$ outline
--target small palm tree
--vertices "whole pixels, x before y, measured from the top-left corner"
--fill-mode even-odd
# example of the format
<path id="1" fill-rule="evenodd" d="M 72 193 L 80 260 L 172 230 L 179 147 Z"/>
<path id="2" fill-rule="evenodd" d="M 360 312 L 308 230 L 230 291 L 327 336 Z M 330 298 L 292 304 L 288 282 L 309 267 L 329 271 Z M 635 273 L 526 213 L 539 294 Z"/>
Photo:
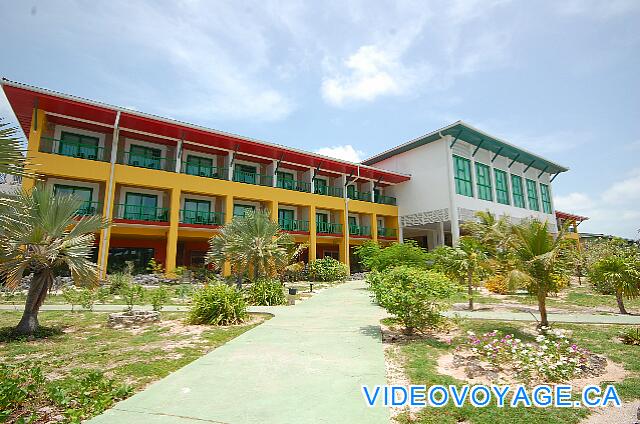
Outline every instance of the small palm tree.
<path id="1" fill-rule="evenodd" d="M 511 230 L 513 237 L 511 243 L 513 249 L 514 267 L 506 276 L 510 282 L 510 286 L 517 286 L 525 284 L 536 294 L 541 319 L 539 325 L 544 328 L 549 326 L 546 306 L 546 298 L 549 292 L 557 291 L 559 281 L 566 271 L 566 256 L 570 248 L 570 243 L 564 237 L 566 226 L 561 228 L 556 236 L 549 232 L 546 222 L 534 219 L 523 222 L 519 225 L 513 225 Z"/>
<path id="2" fill-rule="evenodd" d="M 630 248 L 613 255 L 604 257 L 594 263 L 588 273 L 589 279 L 592 283 L 609 284 L 614 288 L 618 307 L 621 314 L 628 314 L 624 305 L 624 298 L 632 299 L 640 296 L 640 256 Z"/>
<path id="3" fill-rule="evenodd" d="M 0 213 L 20 216 L 18 220 L 3 221 L 0 230 L 0 275 L 4 278 L 4 282 L 10 289 L 18 287 L 25 272 L 34 273 L 28 291 L 23 317 L 16 328 L 18 334 L 32 334 L 39 328 L 38 313 L 60 269 L 68 269 L 76 284 L 89 285 L 97 283 L 97 265 L 89 260 L 94 243 L 94 233 L 108 225 L 100 216 L 78 216 L 77 211 L 82 206 L 83 200 L 72 195 L 55 195 L 51 189 L 38 185 L 29 192 L 18 193 L 13 202 L 0 207 Z"/>
<path id="4" fill-rule="evenodd" d="M 235 276 L 239 289 L 241 286 L 242 280 L 245 276 L 252 282 L 261 277 L 273 277 L 281 273 L 293 258 L 297 256 L 301 247 L 296 248 L 292 235 L 281 231 L 278 223 L 271 221 L 268 211 L 248 211 L 244 216 L 235 218 L 229 223 L 223 227 L 220 234 L 213 237 L 209 240 L 209 251 L 205 260 L 221 269 L 226 261 L 231 264 L 232 272 Z"/>
<path id="5" fill-rule="evenodd" d="M 504 215 L 498 218 L 490 212 L 486 211 L 480 211 L 475 214 L 477 220 L 467 222 L 462 225 L 462 230 L 475 239 L 483 246 L 492 257 L 498 258 L 509 252 L 509 244 L 511 237 L 510 224 L 508 220 Z"/>
<path id="6" fill-rule="evenodd" d="M 12 126 L 2 118 L 0 118 L 0 173 L 4 173 L 21 176 L 33 176 L 24 170 L 24 166 L 26 163 L 25 151 L 22 145 L 22 141 L 18 135 L 19 133 L 17 128 Z"/>

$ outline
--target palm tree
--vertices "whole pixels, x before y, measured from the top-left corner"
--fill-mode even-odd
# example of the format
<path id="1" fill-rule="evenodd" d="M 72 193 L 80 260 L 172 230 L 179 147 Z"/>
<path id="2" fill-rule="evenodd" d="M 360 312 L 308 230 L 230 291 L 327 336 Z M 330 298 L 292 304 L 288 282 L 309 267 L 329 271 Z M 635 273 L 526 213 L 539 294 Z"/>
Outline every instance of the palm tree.
<path id="1" fill-rule="evenodd" d="M 513 249 L 514 267 L 507 275 L 511 286 L 527 284 L 530 290 L 536 294 L 541 318 L 539 327 L 548 327 L 549 325 L 546 307 L 546 298 L 549 292 L 557 291 L 559 278 L 565 271 L 566 254 L 570 248 L 569 242 L 563 237 L 567 226 L 561 228 L 555 237 L 550 233 L 546 223 L 535 219 L 531 219 L 518 225 L 513 225 L 511 229 L 513 237 L 511 244 Z"/>
<path id="2" fill-rule="evenodd" d="M 24 170 L 24 166 L 26 163 L 25 151 L 22 145 L 22 141 L 18 136 L 18 128 L 11 126 L 0 117 L 0 173 L 3 173 L 22 176 L 33 176 Z"/>
<path id="3" fill-rule="evenodd" d="M 0 275 L 4 277 L 5 283 L 9 289 L 18 287 L 25 272 L 33 273 L 22 318 L 15 330 L 19 334 L 32 334 L 39 328 L 38 312 L 60 269 L 68 269 L 76 284 L 89 285 L 97 283 L 97 265 L 89 260 L 94 243 L 94 233 L 108 225 L 100 216 L 78 216 L 77 211 L 82 206 L 83 200 L 72 195 L 54 195 L 52 189 L 38 185 L 29 192 L 18 193 L 13 202 L 2 206 L 0 213 L 20 216 L 19 220 L 4 221 L 0 230 Z"/>
<path id="4" fill-rule="evenodd" d="M 241 288 L 242 280 L 245 275 L 251 281 L 264 276 L 272 277 L 278 275 L 299 253 L 303 247 L 296 247 L 291 235 L 281 231 L 278 223 L 271 221 L 268 211 L 249 211 L 243 216 L 234 218 L 233 221 L 223 227 L 220 234 L 213 237 L 209 240 L 209 251 L 206 258 L 206 263 L 211 263 L 221 268 L 226 261 L 231 264 L 232 272 L 236 277 L 238 288 Z"/>
<path id="5" fill-rule="evenodd" d="M 465 222 L 462 226 L 462 230 L 466 232 L 469 236 L 475 238 L 480 244 L 484 246 L 488 254 L 494 257 L 499 257 L 509 250 L 509 244 L 511 236 L 510 229 L 510 223 L 504 215 L 498 218 L 489 211 L 478 211 L 475 215 L 477 220 Z"/>
<path id="6" fill-rule="evenodd" d="M 629 248 L 622 249 L 614 255 L 607 256 L 595 262 L 590 269 L 588 273 L 589 280 L 593 283 L 610 284 L 614 289 L 618 307 L 621 314 L 628 314 L 624 305 L 624 298 L 632 299 L 640 296 L 640 255 Z"/>

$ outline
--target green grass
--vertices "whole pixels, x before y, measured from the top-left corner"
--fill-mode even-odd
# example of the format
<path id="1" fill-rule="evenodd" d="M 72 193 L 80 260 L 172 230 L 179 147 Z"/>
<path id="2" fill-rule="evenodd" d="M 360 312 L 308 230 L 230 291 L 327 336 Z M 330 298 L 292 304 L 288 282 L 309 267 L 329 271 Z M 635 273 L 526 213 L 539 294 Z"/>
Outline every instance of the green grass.
<path id="1" fill-rule="evenodd" d="M 469 405 L 459 408 L 449 404 L 443 408 L 426 408 L 418 414 L 417 420 L 412 421 L 405 413 L 398 418 L 401 423 L 423 423 L 453 424 L 463 421 L 476 424 L 507 424 L 524 422 L 534 424 L 578 423 L 589 414 L 589 410 L 582 408 L 498 408 L 493 404 L 484 408 L 475 408 Z M 629 327 L 609 325 L 567 325 L 554 326 L 573 331 L 572 339 L 579 345 L 599 354 L 604 354 L 611 360 L 623 365 L 630 375 L 623 382 L 614 382 L 619 395 L 625 400 L 640 399 L 640 347 L 621 344 L 616 340 L 619 333 Z M 454 349 L 461 340 L 455 338 L 451 344 L 445 344 L 432 338 L 403 344 L 400 348 L 400 355 L 405 365 L 405 371 L 412 384 L 434 385 L 439 384 L 447 385 L 451 384 L 460 385 L 464 382 L 436 373 L 436 362 L 438 357 Z M 522 331 L 526 327 L 530 327 L 534 324 L 488 321 L 480 321 L 462 320 L 459 325 L 464 332 L 471 330 L 479 334 L 496 329 L 508 334 L 512 333 L 524 340 L 531 340 L 532 336 Z"/>

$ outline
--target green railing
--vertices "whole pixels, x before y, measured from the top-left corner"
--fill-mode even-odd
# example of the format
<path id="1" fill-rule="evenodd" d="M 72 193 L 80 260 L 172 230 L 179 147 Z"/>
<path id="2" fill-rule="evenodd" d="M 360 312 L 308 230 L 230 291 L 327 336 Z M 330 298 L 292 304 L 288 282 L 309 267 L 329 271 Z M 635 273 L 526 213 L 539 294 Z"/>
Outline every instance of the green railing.
<path id="1" fill-rule="evenodd" d="M 120 204 L 116 204 L 114 217 L 120 219 L 146 221 L 163 222 L 168 222 L 168 208 L 158 208 L 136 205 Z"/>
<path id="2" fill-rule="evenodd" d="M 41 152 L 54 154 L 85 159 L 101 161 L 106 161 L 110 160 L 106 156 L 104 148 L 99 146 L 83 143 L 67 141 L 46 137 L 41 137 L 40 150 Z"/>
<path id="3" fill-rule="evenodd" d="M 350 235 L 359 236 L 370 236 L 371 234 L 371 230 L 370 226 L 349 225 L 349 233 Z"/>
<path id="4" fill-rule="evenodd" d="M 378 227 L 378 236 L 381 237 L 396 238 L 397 236 L 397 229 L 395 228 L 382 227 Z"/>
<path id="5" fill-rule="evenodd" d="M 292 220 L 282 219 L 278 221 L 278 222 L 281 229 L 285 231 L 300 231 L 304 232 L 309 231 L 309 221 L 299 220 Z"/>
<path id="6" fill-rule="evenodd" d="M 86 201 L 78 208 L 77 213 L 79 215 L 102 215 L 102 207 L 101 203 L 96 201 L 90 202 L 91 201 Z"/>
<path id="7" fill-rule="evenodd" d="M 316 225 L 316 233 L 335 234 L 342 234 L 342 224 L 337 223 L 323 222 L 317 222 Z"/>
<path id="8" fill-rule="evenodd" d="M 271 175 L 261 174 L 256 173 L 246 172 L 235 170 L 233 176 L 233 181 L 257 185 L 268 186 L 272 186 L 273 178 Z"/>
<path id="9" fill-rule="evenodd" d="M 151 169 L 174 171 L 175 169 L 174 165 L 175 161 L 167 158 L 150 155 L 141 154 L 125 150 L 123 164 Z"/>
<path id="10" fill-rule="evenodd" d="M 286 189 L 291 190 L 305 192 L 311 192 L 311 184 L 308 182 L 290 179 L 282 179 L 278 178 L 276 182 L 277 187 Z"/>
<path id="11" fill-rule="evenodd" d="M 228 180 L 228 168 L 212 166 L 213 167 L 186 162 L 183 162 L 181 168 L 181 173 L 211 178 Z"/>
<path id="12" fill-rule="evenodd" d="M 395 197 L 380 195 L 375 195 L 375 201 L 376 203 L 392 205 L 396 205 L 396 199 Z"/>
<path id="13" fill-rule="evenodd" d="M 314 193 L 336 197 L 343 197 L 343 192 L 342 188 L 338 187 L 326 186 L 317 186 L 317 184 L 314 188 Z"/>
<path id="14" fill-rule="evenodd" d="M 365 192 L 359 191 L 353 190 L 355 191 L 349 191 L 348 190 L 347 195 L 350 199 L 357 200 L 367 201 L 371 201 L 371 192 Z"/>
<path id="15" fill-rule="evenodd" d="M 224 225 L 224 213 L 220 212 L 209 212 L 189 210 L 182 209 L 180 212 L 180 222 L 187 224 L 215 225 Z"/>

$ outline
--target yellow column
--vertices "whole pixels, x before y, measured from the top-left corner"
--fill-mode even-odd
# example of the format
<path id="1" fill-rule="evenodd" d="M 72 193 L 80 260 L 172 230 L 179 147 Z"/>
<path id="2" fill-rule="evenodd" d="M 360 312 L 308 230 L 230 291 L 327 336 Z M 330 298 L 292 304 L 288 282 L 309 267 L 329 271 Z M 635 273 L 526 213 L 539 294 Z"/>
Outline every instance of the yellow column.
<path id="1" fill-rule="evenodd" d="M 46 125 L 46 117 L 44 111 L 39 109 L 34 109 L 34 115 L 31 123 L 31 127 L 28 135 L 27 160 L 31 163 L 26 167 L 26 171 L 36 173 L 37 171 L 37 157 L 40 147 L 41 138 Z M 32 178 L 23 178 L 22 185 L 22 190 L 30 190 L 34 187 L 36 180 Z"/>
<path id="2" fill-rule="evenodd" d="M 346 264 L 348 272 L 350 268 L 349 259 L 349 255 L 348 237 L 348 233 L 349 229 L 347 224 L 348 220 L 346 216 L 346 209 L 339 210 L 339 215 L 340 223 L 342 226 L 343 235 L 340 242 L 339 247 L 339 255 L 340 261 Z"/>
<path id="3" fill-rule="evenodd" d="M 317 257 L 317 240 L 316 217 L 316 207 L 312 204 L 309 208 L 309 246 L 308 250 L 309 262 L 315 260 Z"/>
<path id="4" fill-rule="evenodd" d="M 377 242 L 378 238 L 377 217 L 376 213 L 372 213 L 371 215 L 370 213 L 371 227 L 371 237 L 374 242 Z"/>
<path id="5" fill-rule="evenodd" d="M 269 202 L 270 219 L 274 222 L 278 222 L 278 211 L 279 205 L 278 201 L 274 200 Z"/>
<path id="6" fill-rule="evenodd" d="M 168 275 L 173 274 L 176 266 L 176 262 L 178 237 L 180 202 L 180 189 L 174 187 L 170 192 L 169 228 L 167 233 L 166 252 L 166 256 L 165 273 Z"/>
<path id="7" fill-rule="evenodd" d="M 225 224 L 230 223 L 233 219 L 233 208 L 234 200 L 233 196 L 225 196 L 224 207 L 224 220 Z M 222 275 L 226 277 L 227 276 L 231 275 L 231 264 L 227 261 L 224 265 L 222 271 Z"/>
<path id="8" fill-rule="evenodd" d="M 107 274 L 108 254 L 110 242 L 111 226 L 101 230 L 100 235 L 100 240 L 98 254 L 98 259 L 99 279 L 106 279 Z M 114 208 L 116 208 L 117 202 L 115 199 L 115 190 L 116 184 L 114 183 L 111 188 L 108 180 L 105 186 L 107 190 L 111 189 L 111 193 L 105 193 L 104 198 L 105 202 L 104 202 L 102 215 L 107 221 L 111 222 L 115 213 Z M 108 205 L 106 201 L 108 199 L 112 199 L 112 205 Z M 106 242 L 102 243 L 104 239 Z"/>

